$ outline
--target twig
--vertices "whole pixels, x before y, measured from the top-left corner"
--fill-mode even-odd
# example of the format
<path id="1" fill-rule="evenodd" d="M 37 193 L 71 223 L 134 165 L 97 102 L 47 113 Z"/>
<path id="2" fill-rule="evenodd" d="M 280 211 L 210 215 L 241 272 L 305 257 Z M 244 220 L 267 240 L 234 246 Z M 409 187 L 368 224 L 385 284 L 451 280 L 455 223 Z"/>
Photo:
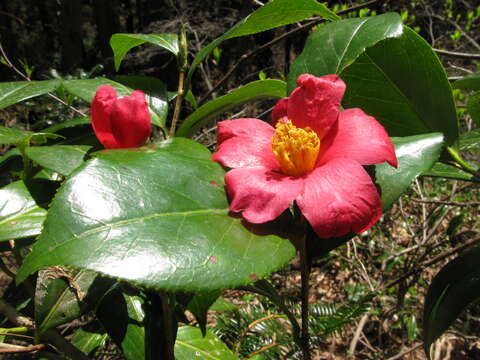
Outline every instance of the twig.
<path id="1" fill-rule="evenodd" d="M 267 345 L 258 350 L 255 351 L 250 354 L 249 354 L 247 358 L 251 358 L 265 351 L 275 347 L 279 345 L 278 343 L 274 342 L 272 343 Z"/>
<path id="2" fill-rule="evenodd" d="M 470 240 L 463 244 L 455 248 L 449 250 L 442 253 L 430 260 L 422 263 L 415 268 L 408 272 L 404 274 L 395 280 L 387 284 L 384 288 L 389 288 L 394 286 L 398 284 L 410 276 L 422 271 L 426 268 L 436 263 L 441 261 L 450 256 L 474 245 L 480 243 L 480 236 Z"/>
<path id="3" fill-rule="evenodd" d="M 480 201 L 463 202 L 455 201 L 432 200 L 426 200 L 414 198 L 415 199 L 410 199 L 414 202 L 421 203 L 440 204 L 444 205 L 461 206 L 461 207 L 466 206 L 478 206 L 480 205 Z"/>
<path id="4" fill-rule="evenodd" d="M 447 22 L 456 28 L 465 38 L 469 40 L 471 44 L 479 50 L 480 50 L 480 44 L 474 39 L 466 33 L 462 27 L 455 22 L 447 18 L 445 18 L 437 14 L 432 14 L 430 15 L 442 21 Z"/>
<path id="5" fill-rule="evenodd" d="M 10 13 L 4 11 L 0 11 L 0 15 L 4 15 L 12 18 L 16 20 L 22 24 L 23 25 L 25 25 L 25 22 L 20 18 Z"/>
<path id="6" fill-rule="evenodd" d="M 354 356 L 354 353 L 359 340 L 367 320 L 368 320 L 369 314 L 365 314 L 361 318 L 354 334 L 354 336 L 350 344 L 349 349 L 349 355 L 353 360 Z"/>
<path id="7" fill-rule="evenodd" d="M 46 346 L 47 345 L 43 344 L 24 346 L 13 345 L 5 343 L 0 343 L 0 354 L 14 353 L 18 353 L 33 352 L 40 350 L 46 347 Z"/>
<path id="8" fill-rule="evenodd" d="M 215 91 L 223 84 L 244 61 L 259 52 L 267 48 L 289 36 L 297 32 L 314 26 L 325 21 L 324 19 L 318 19 L 309 22 L 291 30 L 256 48 L 243 54 L 240 58 L 228 71 L 213 87 L 211 90 L 210 90 L 200 99 L 199 104 L 204 103 L 211 95 Z M 369 6 L 379 1 L 377 0 L 372 0 L 365 3 L 353 6 L 347 9 L 337 12 L 337 15 L 341 15 L 349 13 Z"/>
<path id="9" fill-rule="evenodd" d="M 286 316 L 284 315 L 274 314 L 270 314 L 266 316 L 256 320 L 252 322 L 248 325 L 248 330 L 250 330 L 254 328 L 255 326 L 264 321 L 271 319 L 279 318 L 283 318 Z"/>
<path id="10" fill-rule="evenodd" d="M 387 359 L 388 360 L 395 360 L 400 359 L 404 356 L 416 350 L 422 346 L 422 343 L 419 343 L 408 349 L 398 354 Z"/>
<path id="11" fill-rule="evenodd" d="M 31 82 L 32 81 L 30 77 L 24 74 L 17 68 L 13 64 L 9 59 L 6 54 L 1 43 L 0 44 L 0 52 L 6 62 L 8 67 L 12 69 L 15 72 L 22 78 L 27 81 Z M 83 117 L 87 117 L 87 115 L 81 111 L 70 105 L 52 93 L 47 93 L 48 96 L 68 107 L 73 111 L 77 113 Z"/>
<path id="12" fill-rule="evenodd" d="M 480 54 L 476 54 L 459 52 L 450 51 L 433 48 L 434 51 L 439 54 L 446 56 L 454 57 L 458 58 L 475 59 L 480 59 Z"/>

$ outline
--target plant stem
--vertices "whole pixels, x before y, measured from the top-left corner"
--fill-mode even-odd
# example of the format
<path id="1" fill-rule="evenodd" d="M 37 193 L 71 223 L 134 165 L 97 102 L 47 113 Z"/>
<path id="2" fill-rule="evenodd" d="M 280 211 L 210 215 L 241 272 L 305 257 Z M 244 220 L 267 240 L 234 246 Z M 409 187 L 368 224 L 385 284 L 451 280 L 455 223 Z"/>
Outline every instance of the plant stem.
<path id="1" fill-rule="evenodd" d="M 173 117 L 169 133 L 170 138 L 174 137 L 177 123 L 179 118 L 182 104 L 185 94 L 184 81 L 185 83 L 185 72 L 184 70 L 180 70 L 179 76 L 178 93 L 176 99 Z"/>
<path id="2" fill-rule="evenodd" d="M 448 152 L 451 156 L 457 163 L 457 164 L 461 166 L 461 168 L 467 172 L 477 175 L 477 170 L 463 160 L 459 153 L 453 148 L 449 146 L 447 149 Z"/>
<path id="3" fill-rule="evenodd" d="M 309 279 L 311 268 L 311 264 L 308 258 L 307 249 L 307 229 L 305 229 L 305 234 L 301 237 L 300 242 L 300 246 L 301 276 L 301 316 L 302 320 L 301 323 L 301 345 L 303 360 L 311 360 L 310 349 L 309 322 Z"/>
<path id="4" fill-rule="evenodd" d="M 145 360 L 175 360 L 174 353 L 174 346 L 176 337 L 177 325 L 174 313 L 174 297 L 167 293 L 160 293 L 152 291 L 146 291 L 145 314 Z"/>
<path id="5" fill-rule="evenodd" d="M 27 334 L 31 329 L 30 327 L 22 326 L 21 327 L 5 328 L 0 328 L 0 334 L 4 335 L 7 334 Z"/>

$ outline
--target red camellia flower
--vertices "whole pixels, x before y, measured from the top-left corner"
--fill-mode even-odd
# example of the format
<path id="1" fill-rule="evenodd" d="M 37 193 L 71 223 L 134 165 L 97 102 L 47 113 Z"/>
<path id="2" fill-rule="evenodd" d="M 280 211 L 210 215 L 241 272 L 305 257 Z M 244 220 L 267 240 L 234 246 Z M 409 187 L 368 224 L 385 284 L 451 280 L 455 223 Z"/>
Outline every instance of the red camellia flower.
<path id="1" fill-rule="evenodd" d="M 381 200 L 374 184 L 362 165 L 370 165 L 385 162 L 397 167 L 397 160 L 393 146 L 384 128 L 372 117 L 357 108 L 340 111 L 339 107 L 345 90 L 345 83 L 336 75 L 317 77 L 305 73 L 297 78 L 298 87 L 286 98 L 279 100 L 272 113 L 272 126 L 258 119 L 246 118 L 223 121 L 218 124 L 218 150 L 213 156 L 214 160 L 231 169 L 225 176 L 226 189 L 231 199 L 230 210 L 241 214 L 250 223 L 262 223 L 275 219 L 295 200 L 303 215 L 321 238 L 337 237 L 351 232 L 360 233 L 369 229 L 381 216 Z"/>
<path id="2" fill-rule="evenodd" d="M 117 98 L 116 90 L 111 86 L 107 85 L 102 85 L 97 90 L 91 106 L 91 117 L 93 129 L 100 142 L 108 149 L 138 147 L 144 145 L 151 132 L 151 123 L 149 110 L 146 101 L 145 95 L 142 91 L 136 90 L 129 96 Z"/>

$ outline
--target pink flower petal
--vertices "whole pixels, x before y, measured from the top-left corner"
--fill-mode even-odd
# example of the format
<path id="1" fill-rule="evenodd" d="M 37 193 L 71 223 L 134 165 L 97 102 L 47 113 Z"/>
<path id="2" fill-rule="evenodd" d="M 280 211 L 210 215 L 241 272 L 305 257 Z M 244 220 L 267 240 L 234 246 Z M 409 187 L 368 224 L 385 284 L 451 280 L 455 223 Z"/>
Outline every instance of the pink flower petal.
<path id="1" fill-rule="evenodd" d="M 261 167 L 253 167 L 251 168 L 240 168 L 234 169 L 228 172 L 225 177 L 225 182 L 227 191 L 231 199 L 230 210 L 236 212 L 242 212 L 243 218 L 252 223 L 261 223 L 273 220 L 285 211 L 302 190 L 303 186 L 303 179 L 290 177 Z"/>
<path id="2" fill-rule="evenodd" d="M 273 126 L 275 126 L 278 120 L 283 117 L 287 116 L 288 98 L 281 98 L 276 104 L 273 109 L 271 116 L 271 122 Z"/>
<path id="3" fill-rule="evenodd" d="M 356 108 L 346 110 L 341 112 L 336 124 L 324 138 L 320 147 L 319 160 L 319 164 L 324 164 L 336 158 L 347 158 L 352 159 L 363 165 L 371 165 L 381 163 L 386 161 L 392 166 L 397 167 L 398 163 L 395 153 L 394 147 L 387 133 L 381 124 L 374 118 L 364 113 L 361 109 Z"/>
<path id="4" fill-rule="evenodd" d="M 119 144 L 112 134 L 111 117 L 111 109 L 117 98 L 115 89 L 109 85 L 101 85 L 98 89 L 93 99 L 91 107 L 91 120 L 93 129 L 98 140 L 107 148 L 118 148 Z"/>
<path id="5" fill-rule="evenodd" d="M 248 118 L 237 119 L 219 122 L 217 126 L 218 151 L 212 155 L 212 159 L 220 163 L 224 166 L 232 168 L 244 167 L 261 166 L 271 169 L 278 169 L 279 165 L 271 149 L 271 140 L 274 132 L 274 128 L 265 122 L 258 119 Z"/>
<path id="6" fill-rule="evenodd" d="M 112 126 L 112 133 L 122 148 L 126 148 L 142 146 L 148 138 L 151 132 L 151 123 L 149 110 L 144 93 L 140 91 L 134 91 L 131 96 L 120 97 L 113 105 L 111 110 Z"/>
<path id="7" fill-rule="evenodd" d="M 345 83 L 336 75 L 329 75 L 321 77 L 316 77 L 309 74 L 303 74 L 298 77 L 297 82 L 298 86 L 291 94 L 288 99 L 288 117 L 295 126 L 302 128 L 309 127 L 313 129 L 318 135 L 322 139 L 329 129 L 334 125 L 337 120 L 340 105 L 345 89 Z"/>
<path id="8" fill-rule="evenodd" d="M 304 190 L 297 199 L 297 203 L 303 214 L 312 226 L 319 237 L 326 238 L 342 236 L 350 232 L 359 233 L 367 230 L 377 222 L 382 213 L 380 197 L 370 177 L 360 164 L 352 160 L 341 158 L 337 158 L 317 168 L 305 178 Z"/>

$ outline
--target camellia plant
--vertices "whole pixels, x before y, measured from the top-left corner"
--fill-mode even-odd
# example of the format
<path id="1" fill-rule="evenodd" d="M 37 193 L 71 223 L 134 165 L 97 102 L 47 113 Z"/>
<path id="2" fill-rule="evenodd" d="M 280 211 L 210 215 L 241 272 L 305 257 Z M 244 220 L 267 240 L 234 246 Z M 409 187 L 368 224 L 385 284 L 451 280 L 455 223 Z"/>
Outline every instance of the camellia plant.
<path id="1" fill-rule="evenodd" d="M 239 288 L 266 296 L 287 316 L 296 348 L 291 358 L 311 359 L 308 302 L 309 275 L 313 259 L 324 256 L 356 235 L 370 229 L 420 174 L 478 181 L 477 169 L 461 158 L 458 123 L 450 84 L 435 52 L 417 33 L 402 24 L 400 16 L 394 13 L 344 20 L 315 0 L 273 0 L 247 17 L 189 59 L 185 28 L 177 34 L 114 34 L 110 41 L 117 71 L 127 51 L 142 44 L 162 47 L 178 59 L 178 90 L 170 95 L 161 79 L 137 76 L 68 80 L 29 81 L 0 83 L 0 108 L 47 93 L 70 94 L 91 104 L 90 114 L 36 132 L 0 127 L 0 143 L 13 146 L 0 160 L 3 165 L 20 160 L 20 168 L 13 172 L 13 181 L 0 190 L 0 241 L 9 241 L 21 267 L 12 276 L 25 287 L 34 304 L 33 319 L 15 317 L 21 309 L 11 309 L 12 333 L 34 333 L 35 344 L 52 344 L 57 351 L 72 359 L 86 359 L 92 348 L 85 345 L 112 339 L 127 359 L 239 359 L 236 354 L 206 329 L 206 314 L 225 289 Z M 224 95 L 200 104 L 191 87 L 194 71 L 222 42 L 312 18 L 322 16 L 322 24 L 310 35 L 300 56 L 295 61 L 286 80 L 263 79 L 247 83 Z M 277 99 L 269 122 L 257 118 L 224 119 L 217 125 L 217 149 L 213 154 L 203 145 L 190 139 L 194 134 L 235 107 L 263 98 Z M 302 306 L 298 317 L 267 279 L 270 274 L 286 265 L 299 252 L 302 271 Z M 426 349 L 454 320 L 436 317 L 443 309 L 441 286 L 445 285 L 440 279 L 428 301 L 426 325 Z M 105 332 L 98 334 L 80 328 L 70 343 L 55 329 L 90 312 L 102 325 Z M 196 317 L 199 327 L 184 326 L 186 309 Z M 190 114 L 183 106 L 186 99 L 193 106 Z"/>

